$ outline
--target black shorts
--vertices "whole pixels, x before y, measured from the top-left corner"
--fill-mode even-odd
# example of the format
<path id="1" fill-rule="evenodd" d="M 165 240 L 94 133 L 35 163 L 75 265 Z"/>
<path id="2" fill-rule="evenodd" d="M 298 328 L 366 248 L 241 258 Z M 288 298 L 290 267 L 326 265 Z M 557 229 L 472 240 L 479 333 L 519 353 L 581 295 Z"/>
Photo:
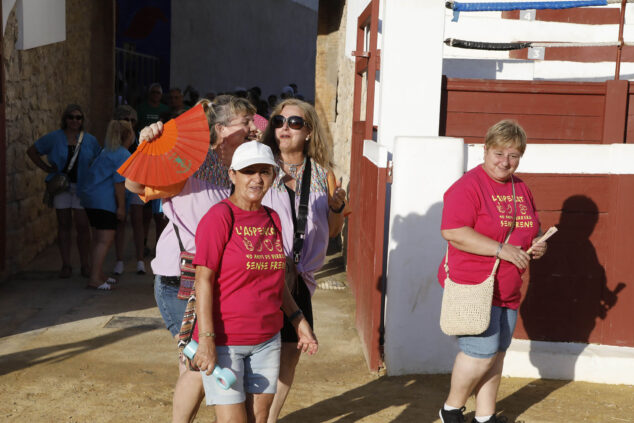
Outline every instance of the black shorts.
<path id="1" fill-rule="evenodd" d="M 117 225 L 118 221 L 115 213 L 100 209 L 90 209 L 85 209 L 91 226 L 99 230 L 116 230 Z"/>
<path id="2" fill-rule="evenodd" d="M 297 288 L 295 293 L 293 293 L 293 297 L 298 306 L 302 311 L 309 324 L 313 327 L 313 319 L 312 304 L 310 292 L 302 277 L 298 275 Z M 281 338 L 282 342 L 298 342 L 297 332 L 286 316 L 284 314 L 284 323 L 281 332 Z"/>

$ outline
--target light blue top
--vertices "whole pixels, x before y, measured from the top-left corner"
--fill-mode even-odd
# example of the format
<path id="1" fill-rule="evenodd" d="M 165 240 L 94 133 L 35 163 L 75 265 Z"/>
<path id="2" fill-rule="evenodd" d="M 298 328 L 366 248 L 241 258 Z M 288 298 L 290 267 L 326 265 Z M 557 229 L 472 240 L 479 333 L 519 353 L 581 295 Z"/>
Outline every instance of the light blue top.
<path id="1" fill-rule="evenodd" d="M 55 173 L 62 173 L 68 159 L 68 142 L 65 134 L 63 130 L 59 129 L 43 136 L 35 142 L 35 147 L 40 155 L 46 155 L 49 163 L 56 166 L 58 171 L 53 173 L 49 173 L 46 178 L 47 181 L 51 179 Z M 75 166 L 78 166 L 77 171 L 77 190 L 80 190 L 87 175 L 88 168 L 95 157 L 98 155 L 101 148 L 95 137 L 85 131 L 79 154 Z"/>
<path id="2" fill-rule="evenodd" d="M 87 177 L 81 190 L 78 190 L 82 206 L 86 208 L 99 209 L 108 211 L 115 213 L 117 207 L 114 184 L 125 182 L 125 178 L 117 173 L 117 169 L 125 162 L 130 155 L 129 151 L 123 147 L 119 147 L 117 150 L 113 151 L 102 150 L 90 167 L 87 173 Z"/>

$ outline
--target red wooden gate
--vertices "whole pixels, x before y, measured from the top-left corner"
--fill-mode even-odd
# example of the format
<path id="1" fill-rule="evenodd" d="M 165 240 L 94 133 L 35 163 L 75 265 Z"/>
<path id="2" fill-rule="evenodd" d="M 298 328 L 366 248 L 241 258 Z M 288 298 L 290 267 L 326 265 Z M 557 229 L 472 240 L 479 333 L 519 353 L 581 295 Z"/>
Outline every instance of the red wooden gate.
<path id="1" fill-rule="evenodd" d="M 532 263 L 523 288 L 524 300 L 521 306 L 516 337 L 530 340 L 594 343 L 634 347 L 634 338 L 631 323 L 634 317 L 634 262 L 630 259 L 634 246 L 634 229 L 630 223 L 634 200 L 634 175 L 588 174 L 519 174 L 532 189 L 543 227 L 557 224 L 560 230 L 549 243 L 549 252 L 543 260 Z M 587 144 L 634 143 L 634 118 L 628 106 L 634 98 L 634 90 L 628 81 L 610 81 L 599 83 L 578 83 L 547 81 L 503 81 L 448 79 L 443 85 L 443 109 L 441 113 L 441 135 L 465 138 L 465 143 L 482 143 L 487 128 L 503 118 L 514 118 L 526 129 L 530 143 Z"/>
<path id="2" fill-rule="evenodd" d="M 350 202 L 352 214 L 349 220 L 348 237 L 347 272 L 356 300 L 356 325 L 370 370 L 377 371 L 383 364 L 380 350 L 382 342 L 382 314 L 384 274 L 383 252 L 385 207 L 387 176 L 385 169 L 379 168 L 363 156 L 363 141 L 375 139 L 376 129 L 373 124 L 374 116 L 375 75 L 379 68 L 380 57 L 377 45 L 379 0 L 372 0 L 358 18 L 357 41 L 355 56 L 355 77 L 350 179 Z"/>

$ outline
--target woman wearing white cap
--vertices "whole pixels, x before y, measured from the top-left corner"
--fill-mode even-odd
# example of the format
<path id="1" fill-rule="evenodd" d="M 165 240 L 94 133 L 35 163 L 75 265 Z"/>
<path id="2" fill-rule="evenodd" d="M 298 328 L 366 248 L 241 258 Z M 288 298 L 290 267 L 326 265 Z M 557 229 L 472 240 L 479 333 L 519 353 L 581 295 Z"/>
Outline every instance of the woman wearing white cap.
<path id="1" fill-rule="evenodd" d="M 231 196 L 212 207 L 199 223 L 196 233 L 196 254 L 193 262 L 196 266 L 197 320 L 193 337 L 200 345 L 192 363 L 201 369 L 207 404 L 216 406 L 217 422 L 266 422 L 277 384 L 281 344 L 280 333 L 283 321 L 283 311 L 292 323 L 298 334 L 297 348 L 312 355 L 319 349 L 311 328 L 284 284 L 285 256 L 283 249 L 280 219 L 275 211 L 262 205 L 262 199 L 275 178 L 277 165 L 269 147 L 252 140 L 238 147 L 233 156 L 229 176 L 235 187 Z M 211 374 L 216 364 L 232 370 L 237 375 L 237 381 L 228 391 L 219 388 Z"/>

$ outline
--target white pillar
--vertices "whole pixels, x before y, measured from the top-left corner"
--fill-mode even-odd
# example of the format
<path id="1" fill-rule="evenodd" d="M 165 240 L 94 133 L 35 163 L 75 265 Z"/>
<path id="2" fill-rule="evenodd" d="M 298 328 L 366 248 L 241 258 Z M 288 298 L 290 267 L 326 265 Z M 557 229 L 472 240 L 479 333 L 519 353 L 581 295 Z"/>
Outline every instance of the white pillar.
<path id="1" fill-rule="evenodd" d="M 445 14 L 444 2 L 425 0 L 384 0 L 382 4 L 381 65 L 378 104 L 378 141 L 391 151 L 396 136 L 437 136 L 438 132 L 440 108 Z"/>
<path id="2" fill-rule="evenodd" d="M 464 173 L 464 157 L 466 148 L 462 139 L 439 137 L 396 137 L 393 154 L 394 168 L 391 201 L 385 315 L 385 361 L 388 374 L 393 375 L 416 373 L 441 373 L 450 372 L 457 349 L 455 338 L 446 336 L 440 331 L 439 318 L 442 290 L 437 280 L 437 270 L 447 245 L 440 235 L 443 193 Z"/>

